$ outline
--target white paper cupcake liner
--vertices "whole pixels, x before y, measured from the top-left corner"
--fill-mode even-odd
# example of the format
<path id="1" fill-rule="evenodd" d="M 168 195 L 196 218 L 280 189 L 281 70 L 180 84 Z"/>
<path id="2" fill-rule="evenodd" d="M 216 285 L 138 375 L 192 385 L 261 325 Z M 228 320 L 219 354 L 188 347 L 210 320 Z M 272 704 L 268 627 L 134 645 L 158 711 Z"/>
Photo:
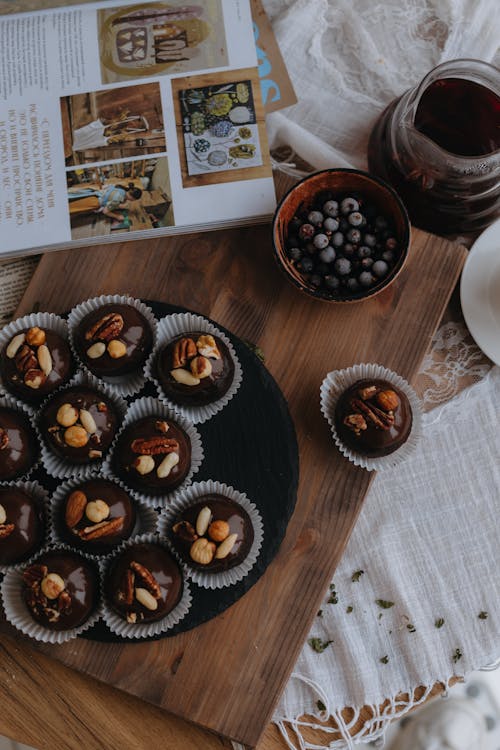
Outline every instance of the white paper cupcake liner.
<path id="1" fill-rule="evenodd" d="M 85 316 L 104 305 L 117 304 L 130 305 L 143 315 L 151 326 L 153 337 L 153 350 L 156 344 L 157 336 L 157 321 L 151 309 L 141 301 L 132 297 L 117 295 L 103 295 L 85 301 L 73 308 L 68 317 L 69 333 L 70 342 L 74 356 L 81 365 L 87 372 L 92 373 L 78 355 L 74 342 L 74 331 Z M 124 397 L 131 396 L 138 392 L 145 385 L 144 364 L 138 372 L 115 377 L 98 376 L 100 380 L 113 388 L 116 393 Z"/>
<path id="2" fill-rule="evenodd" d="M 192 422 L 201 424 L 205 422 L 225 407 L 239 389 L 242 379 L 242 369 L 233 347 L 227 336 L 205 318 L 200 315 L 188 313 L 181 313 L 165 316 L 158 325 L 158 342 L 146 365 L 145 373 L 147 378 L 154 381 L 158 390 L 159 398 L 177 413 L 183 415 Z M 226 394 L 216 401 L 206 405 L 200 406 L 181 405 L 173 401 L 164 393 L 160 383 L 156 376 L 155 369 L 155 362 L 158 352 L 173 339 L 183 334 L 198 331 L 216 336 L 224 342 L 234 363 L 234 375 L 233 380 Z"/>
<path id="3" fill-rule="evenodd" d="M 60 536 L 58 517 L 63 502 L 70 492 L 83 484 L 82 480 L 70 480 L 60 485 L 52 497 L 50 508 L 50 539 L 52 543 L 68 545 L 76 551 L 82 553 L 88 558 L 97 562 L 121 549 L 130 541 L 141 535 L 157 532 L 158 518 L 156 511 L 132 497 L 130 492 L 123 483 L 116 479 L 103 476 L 98 473 L 89 478 L 94 481 L 99 479 L 111 481 L 130 495 L 136 510 L 136 523 L 129 538 L 117 544 L 113 550 L 100 554 L 92 553 L 92 545 L 88 544 L 88 549 L 83 550 L 79 547 L 74 547 Z"/>
<path id="4" fill-rule="evenodd" d="M 6 486 L 13 482 L 17 483 L 28 481 L 32 474 L 40 465 L 42 459 L 41 455 L 42 451 L 41 450 L 42 440 L 35 421 L 33 412 L 21 401 L 8 394 L 0 395 L 0 407 L 6 407 L 21 411 L 28 420 L 35 434 L 37 443 L 40 449 L 40 455 L 31 467 L 22 475 L 14 480 L 0 480 L 0 487 Z"/>
<path id="5" fill-rule="evenodd" d="M 95 460 L 88 464 L 77 464 L 56 455 L 50 448 L 47 442 L 42 439 L 41 444 L 42 461 L 47 473 L 56 478 L 89 478 L 101 469 L 105 461 L 106 456 L 98 460 Z M 88 387 L 95 390 L 104 396 L 113 404 L 117 418 L 117 424 L 120 425 L 127 410 L 127 402 L 110 387 L 87 372 L 80 372 L 67 384 L 53 393 L 40 407 L 40 414 L 43 409 L 55 396 L 71 387 L 78 386 Z"/>
<path id="6" fill-rule="evenodd" d="M 25 492 L 31 495 L 37 500 L 43 504 L 43 510 L 45 526 L 44 538 L 41 544 L 41 548 L 45 548 L 50 539 L 50 512 L 49 497 L 48 493 L 43 486 L 36 481 L 27 482 L 14 481 L 0 484 L 3 489 L 9 486 Z M 31 561 L 41 553 L 39 549 L 23 562 L 0 565 L 0 574 L 5 573 L 11 570 L 20 570 L 29 565 Z"/>
<path id="7" fill-rule="evenodd" d="M 421 436 L 422 428 L 422 416 L 420 402 L 416 394 L 407 381 L 394 372 L 378 364 L 359 364 L 349 368 L 328 373 L 322 383 L 320 390 L 320 400 L 322 413 L 330 425 L 335 443 L 343 455 L 356 465 L 370 471 L 378 471 L 396 466 L 405 460 L 414 450 Z M 396 450 L 388 455 L 380 457 L 368 457 L 357 452 L 346 446 L 339 436 L 335 426 L 335 410 L 337 402 L 342 393 L 359 380 L 385 380 L 407 396 L 412 412 L 412 425 L 410 433 L 405 443 Z"/>
<path id="8" fill-rule="evenodd" d="M 85 622 L 78 627 L 60 631 L 50 630 L 34 620 L 30 614 L 23 598 L 23 592 L 24 584 L 21 570 L 9 570 L 0 585 L 0 594 L 6 618 L 13 626 L 24 634 L 34 639 L 45 643 L 58 644 L 71 640 L 92 627 L 102 617 L 102 603 L 99 602 L 95 610 Z M 57 550 L 75 552 L 65 545 L 49 546 L 45 548 L 31 560 L 31 565 L 43 554 Z M 98 583 L 101 576 L 101 570 L 99 566 L 95 566 L 98 572 Z M 81 554 L 83 558 L 88 559 L 86 555 Z M 30 564 L 23 564 L 23 569 Z M 100 597 L 99 584 L 98 584 L 98 594 Z"/>
<path id="9" fill-rule="evenodd" d="M 0 353 L 16 334 L 26 329 L 37 326 L 46 329 L 50 329 L 61 336 L 69 342 L 69 331 L 67 322 L 64 319 L 53 313 L 42 312 L 40 313 L 32 313 L 13 321 L 0 330 Z M 28 411 L 32 414 L 36 412 L 38 407 L 24 402 L 18 395 L 12 396 L 22 401 Z M 0 373 L 0 394 L 6 393 L 10 393 L 9 389 L 4 383 Z"/>
<path id="10" fill-rule="evenodd" d="M 193 476 L 199 469 L 204 459 L 204 455 L 201 437 L 195 426 L 181 415 L 175 413 L 165 404 L 153 397 L 142 397 L 134 402 L 130 407 L 124 419 L 122 428 L 117 435 L 106 460 L 103 466 L 102 472 L 104 476 L 116 476 L 113 470 L 113 456 L 120 436 L 128 425 L 145 417 L 154 416 L 174 421 L 187 433 L 191 443 L 191 465 L 187 475 L 180 487 L 160 495 L 137 490 L 128 486 L 126 480 L 124 484 L 132 496 L 152 507 L 161 507 L 180 489 L 190 484 Z M 118 481 L 122 479 L 117 476 Z"/>
<path id="11" fill-rule="evenodd" d="M 246 495 L 227 485 L 214 480 L 208 480 L 195 483 L 175 495 L 169 507 L 161 512 L 159 526 L 160 534 L 168 539 L 170 527 L 179 516 L 183 510 L 199 501 L 201 496 L 213 494 L 220 494 L 239 504 L 249 515 L 254 531 L 254 540 L 246 558 L 236 566 L 226 571 L 214 573 L 193 568 L 186 564 L 187 572 L 190 579 L 201 587 L 211 589 L 219 589 L 233 585 L 241 580 L 251 571 L 257 560 L 262 546 L 264 534 L 262 519 L 255 505 Z"/>
<path id="12" fill-rule="evenodd" d="M 192 598 L 184 567 L 179 565 L 180 570 L 183 580 L 183 589 L 181 598 L 176 607 L 172 610 L 162 619 L 155 622 L 136 624 L 128 623 L 108 605 L 104 592 L 104 577 L 117 556 L 125 549 L 134 544 L 147 543 L 157 544 L 164 547 L 171 555 L 171 551 L 163 539 L 154 534 L 146 534 L 126 543 L 122 549 L 105 563 L 102 579 L 103 583 L 102 597 L 103 605 L 103 619 L 111 631 L 120 637 L 138 639 L 159 635 L 171 629 L 183 619 L 191 608 Z"/>

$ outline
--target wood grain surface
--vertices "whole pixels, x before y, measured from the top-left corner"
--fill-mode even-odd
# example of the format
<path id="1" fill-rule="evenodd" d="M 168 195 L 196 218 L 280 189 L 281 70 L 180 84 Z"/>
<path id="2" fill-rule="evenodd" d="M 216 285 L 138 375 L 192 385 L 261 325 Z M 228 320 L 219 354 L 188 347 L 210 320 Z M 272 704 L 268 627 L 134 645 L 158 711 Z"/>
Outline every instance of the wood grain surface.
<path id="1" fill-rule="evenodd" d="M 415 229 L 407 265 L 393 286 L 372 300 L 355 305 L 339 306 L 306 298 L 288 283 L 276 266 L 271 251 L 269 226 L 45 254 L 43 258 L 18 312 L 42 309 L 61 312 L 90 295 L 119 292 L 185 306 L 212 317 L 239 336 L 254 342 L 264 350 L 267 365 L 287 397 L 298 434 L 301 470 L 297 507 L 278 555 L 258 584 L 227 612 L 191 632 L 151 644 L 105 645 L 79 639 L 60 646 L 42 646 L 39 650 L 91 676 L 229 738 L 255 747 L 268 723 L 356 521 L 372 476 L 348 463 L 334 448 L 328 428 L 319 411 L 319 385 L 327 371 L 363 361 L 378 361 L 413 380 L 458 277 L 465 258 L 465 249 Z M 34 744 L 50 748 L 49 735 L 61 747 L 80 747 L 84 736 L 88 747 L 99 747 L 94 731 L 117 697 L 115 691 L 68 671 L 36 654 L 17 635 L 15 642 L 2 636 L 2 706 L 16 693 L 28 709 L 23 689 L 15 691 L 15 675 L 30 675 L 35 690 L 45 695 L 48 682 L 64 719 L 65 733 L 52 723 L 44 727 L 44 740 Z M 19 724 L 11 711 L 1 711 L 0 730 L 33 742 L 31 722 Z M 106 747 L 120 747 L 118 727 L 114 721 Z M 97 704 L 87 705 L 87 690 L 103 697 Z M 137 734 L 137 714 L 132 711 L 127 726 Z M 192 748 L 200 735 L 193 729 Z M 287 178 L 282 178 L 279 191 L 287 187 Z M 122 696 L 123 707 L 132 699 Z"/>

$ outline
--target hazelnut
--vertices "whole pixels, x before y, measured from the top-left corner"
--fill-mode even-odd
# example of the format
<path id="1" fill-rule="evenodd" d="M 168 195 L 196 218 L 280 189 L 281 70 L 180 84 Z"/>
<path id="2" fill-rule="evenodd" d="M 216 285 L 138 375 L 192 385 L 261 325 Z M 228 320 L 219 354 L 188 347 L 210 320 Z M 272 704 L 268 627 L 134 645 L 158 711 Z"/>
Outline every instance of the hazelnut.
<path id="1" fill-rule="evenodd" d="M 202 379 L 211 375 L 212 371 L 212 366 L 210 360 L 203 356 L 198 356 L 193 358 L 190 365 L 193 375 L 197 378 Z"/>
<path id="2" fill-rule="evenodd" d="M 90 449 L 88 454 L 90 459 L 96 459 L 101 458 L 103 454 L 102 451 L 93 449 Z"/>
<path id="3" fill-rule="evenodd" d="M 74 425 L 65 430 L 64 437 L 65 443 L 70 447 L 75 448 L 79 448 L 83 447 L 87 444 L 88 440 L 88 435 L 85 429 L 78 425 Z"/>
<path id="4" fill-rule="evenodd" d="M 107 348 L 108 354 L 114 359 L 118 359 L 126 355 L 127 351 L 126 345 L 121 341 L 117 339 L 113 339 L 108 343 Z"/>
<path id="5" fill-rule="evenodd" d="M 57 598 L 61 594 L 65 587 L 64 580 L 56 573 L 48 573 L 43 579 L 41 583 L 41 588 L 42 592 L 47 598 L 52 600 Z"/>
<path id="6" fill-rule="evenodd" d="M 221 542 L 228 537 L 230 529 L 229 525 L 226 521 L 222 520 L 217 520 L 212 522 L 208 528 L 208 535 L 213 541 L 217 542 Z"/>
<path id="7" fill-rule="evenodd" d="M 70 427 L 75 424 L 78 420 L 79 414 L 78 410 L 68 403 L 64 403 L 58 410 L 56 416 L 56 420 L 58 424 L 64 427 Z"/>
<path id="8" fill-rule="evenodd" d="M 7 518 L 5 508 L 0 503 L 0 525 L 5 524 Z"/>
<path id="9" fill-rule="evenodd" d="M 234 533 L 228 536 L 219 546 L 216 551 L 215 555 L 216 559 L 223 559 L 228 556 L 237 541 L 238 535 Z"/>
<path id="10" fill-rule="evenodd" d="M 376 401 L 379 406 L 385 411 L 396 411 L 400 404 L 400 400 L 398 396 L 395 391 L 391 390 L 386 390 L 382 391 L 379 391 L 376 396 Z"/>
<path id="11" fill-rule="evenodd" d="M 46 340 L 46 336 L 45 331 L 38 327 L 32 327 L 27 331 L 26 336 L 26 341 L 28 345 L 37 347 L 45 344 Z"/>
<path id="12" fill-rule="evenodd" d="M 196 522 L 196 531 L 199 536 L 203 536 L 206 532 L 210 523 L 211 518 L 212 514 L 210 509 L 207 505 L 201 509 L 198 515 Z"/>
<path id="13" fill-rule="evenodd" d="M 154 470 L 155 466 L 155 462 L 152 456 L 148 455 L 141 455 L 136 458 L 133 464 L 133 466 L 140 475 L 146 475 L 150 473 Z"/>
<path id="14" fill-rule="evenodd" d="M 106 349 L 106 345 L 102 342 L 98 342 L 90 346 L 86 353 L 90 359 L 97 359 L 101 357 L 105 353 Z"/>
<path id="15" fill-rule="evenodd" d="M 208 565 L 213 560 L 216 549 L 216 545 L 212 542 L 204 538 L 199 538 L 192 543 L 190 550 L 190 555 L 193 561 L 202 565 Z"/>
<path id="16" fill-rule="evenodd" d="M 95 523 L 99 523 L 109 517 L 110 509 L 107 503 L 100 499 L 92 501 L 88 502 L 85 508 L 85 515 L 91 522 Z"/>
<path id="17" fill-rule="evenodd" d="M 378 390 L 377 386 L 374 385 L 363 388 L 361 388 L 358 392 L 359 395 L 362 400 L 368 400 L 376 395 L 376 394 Z"/>

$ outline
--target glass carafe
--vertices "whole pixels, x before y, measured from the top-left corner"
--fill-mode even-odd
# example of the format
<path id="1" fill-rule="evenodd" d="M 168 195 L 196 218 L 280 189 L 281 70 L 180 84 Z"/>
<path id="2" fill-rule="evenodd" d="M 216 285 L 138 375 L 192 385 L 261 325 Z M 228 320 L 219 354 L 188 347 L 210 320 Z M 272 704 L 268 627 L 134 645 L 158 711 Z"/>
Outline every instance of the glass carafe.
<path id="1" fill-rule="evenodd" d="M 386 108 L 375 125 L 370 137 L 368 158 L 370 170 L 392 184 L 402 198 L 415 225 L 441 235 L 471 235 L 488 226 L 500 213 L 500 69 L 481 61 L 463 59 L 443 63 L 430 72 L 416 88 L 410 90 Z"/>

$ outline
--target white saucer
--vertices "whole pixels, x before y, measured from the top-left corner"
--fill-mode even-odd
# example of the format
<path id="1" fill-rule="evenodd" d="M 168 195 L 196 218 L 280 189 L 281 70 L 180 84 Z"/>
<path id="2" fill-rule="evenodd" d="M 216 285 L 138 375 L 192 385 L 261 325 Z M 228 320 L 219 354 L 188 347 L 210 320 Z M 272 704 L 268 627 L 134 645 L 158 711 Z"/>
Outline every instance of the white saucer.
<path id="1" fill-rule="evenodd" d="M 479 347 L 495 364 L 500 365 L 500 218 L 481 234 L 472 247 L 470 251 L 462 273 L 460 290 L 462 310 L 468 329 Z"/>

